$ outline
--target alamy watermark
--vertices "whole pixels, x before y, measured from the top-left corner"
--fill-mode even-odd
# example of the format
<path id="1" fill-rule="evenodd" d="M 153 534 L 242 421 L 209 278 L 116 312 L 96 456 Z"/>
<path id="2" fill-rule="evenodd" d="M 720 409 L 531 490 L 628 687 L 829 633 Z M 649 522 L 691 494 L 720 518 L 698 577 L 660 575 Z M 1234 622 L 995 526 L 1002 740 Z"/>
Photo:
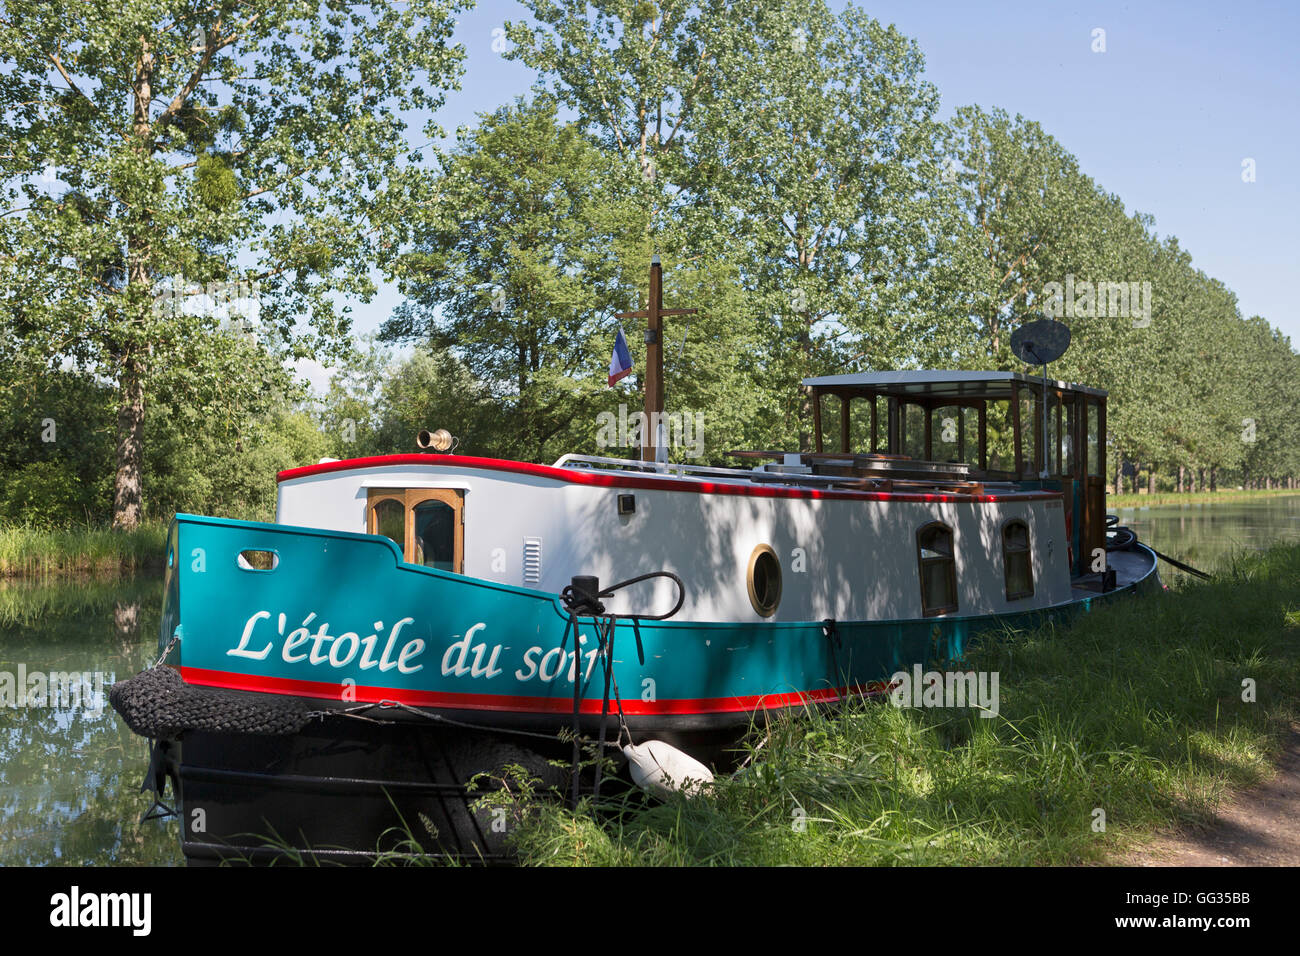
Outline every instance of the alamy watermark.
<path id="1" fill-rule="evenodd" d="M 974 707 L 979 709 L 983 718 L 997 717 L 1000 708 L 999 685 L 999 672 L 922 671 L 921 664 L 914 664 L 912 672 L 898 671 L 891 675 L 888 696 L 893 705 L 902 708 L 959 708 Z"/>
<path id="2" fill-rule="evenodd" d="M 0 671 L 0 707 L 13 708 L 83 709 L 89 716 L 97 716 L 104 712 L 105 698 L 104 687 L 113 683 L 113 676 L 98 672 L 28 671 L 27 666 L 20 663 L 15 671 Z"/>
<path id="3" fill-rule="evenodd" d="M 205 283 L 187 282 L 182 275 L 175 275 L 155 284 L 153 291 L 153 311 L 156 316 L 172 316 L 183 314 L 211 315 L 220 319 L 221 328 L 255 339 L 260 313 L 260 291 L 257 281 L 245 279 Z"/>
<path id="4" fill-rule="evenodd" d="M 597 428 L 596 442 L 599 448 L 620 447 L 638 447 L 655 443 L 646 441 L 646 414 L 642 412 L 629 413 L 626 403 L 620 403 L 618 415 L 608 411 L 599 413 L 596 417 Z M 689 449 L 686 457 L 701 458 L 704 452 L 704 416 L 702 412 L 690 413 L 651 413 L 649 437 L 657 436 L 661 425 L 669 447 Z"/>
<path id="5" fill-rule="evenodd" d="M 1041 310 L 1048 318 L 1132 318 L 1134 328 L 1147 328 L 1151 322 L 1153 298 L 1151 281 L 1120 282 L 1076 280 L 1072 274 L 1067 274 L 1064 283 L 1048 282 L 1043 285 Z"/>
<path id="6" fill-rule="evenodd" d="M 78 885 L 72 885 L 67 893 L 57 893 L 51 896 L 49 922 L 54 928 L 129 928 L 135 937 L 150 936 L 152 899 L 149 892 L 83 892 Z"/>

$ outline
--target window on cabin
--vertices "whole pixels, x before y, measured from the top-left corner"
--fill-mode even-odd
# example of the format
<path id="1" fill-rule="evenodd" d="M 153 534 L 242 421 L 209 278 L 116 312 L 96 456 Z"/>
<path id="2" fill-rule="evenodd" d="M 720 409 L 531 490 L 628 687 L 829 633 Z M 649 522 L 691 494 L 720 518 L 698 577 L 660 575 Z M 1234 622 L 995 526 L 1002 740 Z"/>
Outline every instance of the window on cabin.
<path id="1" fill-rule="evenodd" d="M 1021 387 L 1018 392 L 1020 431 L 1022 473 L 1036 476 L 1041 469 L 1036 453 L 1036 448 L 1042 441 L 1041 403 L 1034 401 L 1031 389 Z"/>
<path id="2" fill-rule="evenodd" d="M 1087 403 L 1087 474 L 1091 476 L 1101 476 L 1100 439 L 1100 405 L 1098 401 L 1090 398 Z"/>
<path id="3" fill-rule="evenodd" d="M 902 454 L 916 460 L 926 460 L 925 434 L 926 420 L 928 413 L 924 407 L 916 404 L 899 402 L 899 413 L 901 417 L 900 429 L 902 437 Z"/>
<path id="4" fill-rule="evenodd" d="M 404 562 L 463 574 L 464 535 L 464 492 L 456 489 L 372 489 L 369 493 L 367 526 L 369 533 L 385 535 L 402 549 Z"/>
<path id="5" fill-rule="evenodd" d="M 1048 473 L 1055 476 L 1060 474 L 1060 443 L 1061 421 L 1061 408 L 1058 395 L 1054 393 L 1048 393 L 1048 421 L 1046 437 L 1047 443 L 1047 453 Z"/>
<path id="6" fill-rule="evenodd" d="M 782 590 L 782 580 L 781 567 L 773 549 L 768 545 L 760 544 L 752 552 L 749 563 L 747 577 L 747 588 L 751 604 L 756 612 L 763 617 L 770 617 L 775 613 L 780 602 Z"/>
<path id="7" fill-rule="evenodd" d="M 889 434 L 889 400 L 887 396 L 881 395 L 869 399 L 868 412 L 870 408 L 870 403 L 874 403 L 875 411 L 875 419 L 872 437 L 872 452 L 888 454 L 890 449 Z"/>
<path id="8" fill-rule="evenodd" d="M 986 413 L 987 469 L 992 472 L 1013 473 L 1015 468 L 1014 426 L 1010 401 L 1006 399 L 992 399 L 987 402 Z"/>
<path id="9" fill-rule="evenodd" d="M 1008 601 L 1022 599 L 1033 595 L 1033 585 L 1029 530 L 1026 522 L 1016 519 L 1007 522 L 1003 527 L 1002 536 L 1006 597 Z"/>
<path id="10" fill-rule="evenodd" d="M 840 396 L 831 392 L 823 392 L 819 398 L 820 406 L 821 440 L 823 450 L 828 453 L 841 451 L 841 435 L 842 405 Z"/>
<path id="11" fill-rule="evenodd" d="M 851 400 L 849 421 L 850 425 L 850 441 L 849 450 L 856 454 L 867 454 L 875 450 L 873 446 L 872 435 L 872 406 L 875 399 L 871 396 L 858 396 Z"/>
<path id="12" fill-rule="evenodd" d="M 931 460 L 946 463 L 962 463 L 979 467 L 979 445 L 978 410 L 975 406 L 949 405 L 936 408 L 931 411 Z"/>
<path id="13" fill-rule="evenodd" d="M 1071 392 L 1061 398 L 1062 403 L 1060 416 L 1061 456 L 1059 473 L 1063 476 L 1071 476 L 1075 474 L 1075 454 L 1076 408 L 1075 397 Z"/>
<path id="14" fill-rule="evenodd" d="M 385 497 L 377 500 L 372 499 L 371 507 L 372 517 L 370 532 L 388 537 L 402 550 L 405 546 L 405 509 L 404 500 L 390 497 Z"/>
<path id="15" fill-rule="evenodd" d="M 955 406 L 945 406 L 930 410 L 931 424 L 931 451 L 929 457 L 932 461 L 945 462 L 956 462 L 960 460 L 963 431 L 962 409 Z"/>
<path id="16" fill-rule="evenodd" d="M 444 501 L 436 500 L 425 500 L 414 506 L 413 512 L 414 528 L 414 563 L 447 571 L 455 571 L 456 533 L 456 510 Z"/>
<path id="17" fill-rule="evenodd" d="M 952 529 L 941 522 L 933 522 L 920 529 L 917 534 L 918 567 L 920 579 L 923 617 L 933 616 L 955 612 L 958 608 L 956 585 L 955 558 Z"/>

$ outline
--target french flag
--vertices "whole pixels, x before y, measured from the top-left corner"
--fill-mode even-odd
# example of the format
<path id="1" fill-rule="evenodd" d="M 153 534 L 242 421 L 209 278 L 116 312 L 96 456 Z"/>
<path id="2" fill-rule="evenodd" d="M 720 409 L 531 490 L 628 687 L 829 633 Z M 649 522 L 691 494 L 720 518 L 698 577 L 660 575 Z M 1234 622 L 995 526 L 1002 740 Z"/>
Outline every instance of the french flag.
<path id="1" fill-rule="evenodd" d="M 623 331 L 620 326 L 617 336 L 609 368 L 609 386 L 612 386 L 632 371 L 632 362 Z"/>

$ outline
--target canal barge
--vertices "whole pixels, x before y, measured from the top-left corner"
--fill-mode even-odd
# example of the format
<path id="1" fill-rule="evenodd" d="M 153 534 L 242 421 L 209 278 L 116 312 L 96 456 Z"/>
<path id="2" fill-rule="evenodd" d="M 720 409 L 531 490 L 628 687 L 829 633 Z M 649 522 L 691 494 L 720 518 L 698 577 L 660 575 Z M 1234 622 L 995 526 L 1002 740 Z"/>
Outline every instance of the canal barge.
<path id="1" fill-rule="evenodd" d="M 519 765 L 563 790 L 582 786 L 548 762 L 569 755 L 573 735 L 622 747 L 658 740 L 708 765 L 726 767 L 726 750 L 762 715 L 887 690 L 891 676 L 919 664 L 960 661 L 974 635 L 992 628 L 1033 625 L 1157 583 L 1155 554 L 1129 538 L 1107 542 L 1105 393 L 1010 372 L 924 371 L 834 375 L 804 381 L 813 406 L 815 451 L 735 451 L 736 468 L 568 454 L 550 466 L 431 451 L 325 462 L 280 472 L 274 524 L 177 514 L 168 534 L 160 667 L 115 690 L 114 703 L 135 730 L 155 740 L 150 778 L 163 806 L 180 812 L 184 853 L 191 863 L 296 857 L 349 862 L 420 843 L 424 850 L 493 861 L 506 855 L 501 817 L 476 804 L 467 787 L 477 775 Z M 601 584 L 640 582 L 602 597 Z"/>

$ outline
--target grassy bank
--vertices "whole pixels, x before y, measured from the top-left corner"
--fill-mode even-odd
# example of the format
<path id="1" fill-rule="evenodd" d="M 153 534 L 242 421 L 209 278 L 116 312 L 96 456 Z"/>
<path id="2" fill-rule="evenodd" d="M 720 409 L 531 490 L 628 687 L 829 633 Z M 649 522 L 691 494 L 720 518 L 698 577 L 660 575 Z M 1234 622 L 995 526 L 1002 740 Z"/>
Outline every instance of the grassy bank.
<path id="1" fill-rule="evenodd" d="M 1009 634 L 976 647 L 965 667 L 1000 674 L 1000 713 L 995 719 L 960 710 L 902 710 L 885 703 L 862 702 L 832 715 L 810 713 L 779 720 L 749 741 L 766 740 L 745 772 L 718 780 L 711 795 L 652 805 L 635 794 L 597 815 L 589 804 L 576 812 L 527 797 L 510 802 L 514 842 L 525 863 L 553 865 L 1075 864 L 1102 860 L 1158 827 L 1204 819 L 1228 790 L 1258 783 L 1271 772 L 1270 758 L 1300 699 L 1300 548 L 1279 548 L 1243 561 L 1216 580 L 1098 610 L 1069 628 Z M 1244 679 L 1254 680 L 1257 702 L 1242 701 Z"/>
<path id="2" fill-rule="evenodd" d="M 0 527 L 0 577 L 34 577 L 67 576 L 83 574 L 116 575 L 146 569 L 159 569 L 163 566 L 166 523 L 143 525 L 133 532 L 119 532 L 104 528 L 81 528 L 62 530 L 49 530 L 23 526 Z"/>
<path id="3" fill-rule="evenodd" d="M 1107 496 L 1107 509 L 1112 512 L 1120 508 L 1130 508 L 1166 505 L 1220 503 L 1292 495 L 1300 495 L 1300 490 L 1289 489 L 1249 490 L 1224 489 L 1219 491 L 1191 493 L 1161 492 L 1153 494 L 1127 494 L 1117 495 L 1111 494 Z"/>

